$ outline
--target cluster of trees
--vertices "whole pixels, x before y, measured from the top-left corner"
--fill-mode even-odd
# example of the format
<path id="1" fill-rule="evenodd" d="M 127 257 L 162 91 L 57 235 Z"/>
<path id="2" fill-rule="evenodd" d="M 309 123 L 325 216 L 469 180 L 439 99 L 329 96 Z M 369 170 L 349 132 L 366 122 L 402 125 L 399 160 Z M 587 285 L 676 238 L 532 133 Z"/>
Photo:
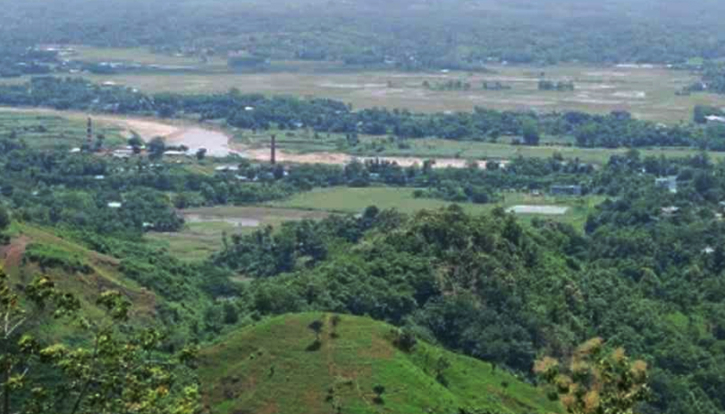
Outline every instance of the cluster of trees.
<path id="1" fill-rule="evenodd" d="M 560 81 L 556 82 L 548 80 L 540 80 L 538 84 L 538 89 L 541 91 L 573 91 L 575 90 L 575 86 L 574 82 L 570 81 Z"/>
<path id="2" fill-rule="evenodd" d="M 359 133 L 382 136 L 390 134 L 405 139 L 432 137 L 454 140 L 496 140 L 503 135 L 523 138 L 523 142 L 529 145 L 538 145 L 540 135 L 567 137 L 573 136 L 577 146 L 614 148 L 623 147 L 678 146 L 717 150 L 725 150 L 725 134 L 718 130 L 700 128 L 690 125 L 668 126 L 634 119 L 629 112 L 617 111 L 607 115 L 595 115 L 579 112 L 537 114 L 532 112 L 500 111 L 477 108 L 472 112 L 421 114 L 405 110 L 369 109 L 355 111 L 343 102 L 325 99 L 301 99 L 289 97 L 266 97 L 255 94 L 246 95 L 237 90 L 215 95 L 145 94 L 131 88 L 98 86 L 82 79 L 64 79 L 45 77 L 32 79 L 28 84 L 0 86 L 0 105 L 49 106 L 59 109 L 92 110 L 119 113 L 152 114 L 164 117 L 183 115 L 196 115 L 202 120 L 225 120 L 230 126 L 247 129 L 290 129 L 309 128 L 317 132 L 342 133 L 352 136 Z"/>
<path id="3" fill-rule="evenodd" d="M 456 207 L 411 216 L 369 208 L 361 216 L 286 224 L 280 232 L 264 230 L 248 236 L 235 236 L 213 260 L 215 264 L 259 279 L 245 290 L 251 303 L 246 311 L 266 314 L 318 310 L 367 315 L 404 326 L 419 336 L 525 374 L 530 373 L 536 355 L 568 356 L 577 344 L 594 335 L 609 338 L 609 347 L 623 346 L 654 367 L 649 373 L 654 396 L 642 408 L 643 412 L 678 413 L 700 413 L 703 406 L 713 413 L 725 411 L 722 347 L 725 343 L 725 331 L 722 327 L 725 261 L 725 225 L 721 203 L 725 198 L 725 165 L 713 163 L 704 155 L 678 160 L 650 157 L 643 159 L 636 151 L 613 158 L 602 170 L 588 172 L 591 193 L 613 196 L 589 216 L 584 232 L 564 224 L 535 218 L 529 227 L 499 209 L 482 216 L 469 216 Z M 656 185 L 656 177 L 677 176 L 678 190 L 675 194 Z M 621 352 L 615 361 L 625 363 Z M 563 394 L 573 390 L 560 388 Z"/>
<path id="4" fill-rule="evenodd" d="M 0 78 L 4 78 L 19 77 L 23 75 L 38 75 L 51 73 L 56 65 L 60 63 L 56 52 L 14 47 L 3 44 L 0 48 Z"/>
<path id="5" fill-rule="evenodd" d="M 463 169 L 439 169 L 430 161 L 404 168 L 395 163 L 375 159 L 353 162 L 345 166 L 327 165 L 298 165 L 286 167 L 279 165 L 255 164 L 235 156 L 226 161 L 234 168 L 211 175 L 201 174 L 176 163 L 164 162 L 153 148 L 157 146 L 164 150 L 163 144 L 149 143 L 149 157 L 137 156 L 126 161 L 87 152 L 71 153 L 63 150 L 47 152 L 28 148 L 21 136 L 0 137 L 2 173 L 0 191 L 22 219 L 45 225 L 63 225 L 126 237 L 137 237 L 146 231 L 178 231 L 185 223 L 175 210 L 199 206 L 256 204 L 280 199 L 315 188 L 339 186 L 363 187 L 375 185 L 385 185 L 418 189 L 417 196 L 436 198 L 457 202 L 489 203 L 498 199 L 500 189 L 545 189 L 556 183 L 587 185 L 587 175 L 594 168 L 574 160 L 569 162 L 560 157 L 546 160 L 515 158 L 503 169 L 494 161 L 488 162 L 485 170 L 474 163 Z"/>
<path id="6" fill-rule="evenodd" d="M 651 2 L 614 0 L 600 7 L 584 8 L 575 0 L 554 0 L 543 3 L 514 3 L 503 9 L 493 0 L 475 2 L 435 3 L 424 1 L 381 1 L 334 4 L 319 0 L 304 0 L 301 7 L 289 8 L 281 1 L 242 3 L 226 0 L 185 0 L 177 2 L 158 2 L 140 8 L 138 0 L 125 0 L 124 13 L 110 13 L 100 4 L 78 0 L 62 4 L 49 0 L 30 2 L 14 1 L 4 11 L 5 23 L 0 30 L 0 43 L 25 47 L 41 43 L 62 41 L 72 44 L 133 47 L 145 46 L 164 53 L 183 53 L 202 57 L 246 50 L 253 59 L 289 59 L 343 61 L 349 65 L 409 69 L 441 68 L 471 70 L 479 69 L 489 62 L 550 64 L 568 61 L 597 63 L 622 62 L 682 62 L 694 56 L 716 58 L 725 56 L 725 44 L 717 17 L 725 11 L 719 3 L 686 4 L 680 0 L 667 0 L 659 7 L 651 8 Z"/>
<path id="7" fill-rule="evenodd" d="M 699 84 L 701 86 L 699 91 L 709 91 L 721 94 L 725 94 L 725 67 L 720 63 L 709 62 L 703 69 L 702 80 Z M 695 91 L 698 91 L 696 87 Z"/>

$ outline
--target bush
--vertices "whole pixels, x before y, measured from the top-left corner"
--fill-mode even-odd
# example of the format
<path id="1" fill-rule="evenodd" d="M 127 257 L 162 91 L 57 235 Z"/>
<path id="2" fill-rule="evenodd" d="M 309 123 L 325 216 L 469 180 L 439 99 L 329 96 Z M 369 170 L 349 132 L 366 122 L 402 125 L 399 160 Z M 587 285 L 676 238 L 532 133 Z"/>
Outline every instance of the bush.
<path id="1" fill-rule="evenodd" d="M 395 337 L 393 344 L 399 349 L 404 352 L 408 353 L 412 352 L 417 344 L 417 337 L 413 332 L 408 329 L 400 329 L 394 331 Z"/>

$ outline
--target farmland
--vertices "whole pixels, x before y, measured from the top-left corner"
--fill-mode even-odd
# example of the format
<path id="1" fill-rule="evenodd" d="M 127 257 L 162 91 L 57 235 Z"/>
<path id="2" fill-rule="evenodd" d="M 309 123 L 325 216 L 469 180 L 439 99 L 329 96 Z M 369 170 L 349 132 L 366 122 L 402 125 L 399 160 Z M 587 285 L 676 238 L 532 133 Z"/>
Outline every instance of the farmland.
<path id="1" fill-rule="evenodd" d="M 97 82 L 112 81 L 151 92 L 205 93 L 226 91 L 234 87 L 246 93 L 326 97 L 349 102 L 356 108 L 382 107 L 407 109 L 422 112 L 467 111 L 477 106 L 504 110 L 533 109 L 539 111 L 554 111 L 575 110 L 599 113 L 606 113 L 615 110 L 628 110 L 639 118 L 668 123 L 675 123 L 691 119 L 692 109 L 697 104 L 725 106 L 725 97 L 712 94 L 697 94 L 689 96 L 678 96 L 674 93 L 697 80 L 699 74 L 653 66 L 594 66 L 567 64 L 540 67 L 497 65 L 489 66 L 490 72 L 477 73 L 449 71 L 409 72 L 355 69 L 331 62 L 317 62 L 275 61 L 266 71 L 257 73 L 235 73 L 227 68 L 223 59 L 217 57 L 205 63 L 190 57 L 154 54 L 144 49 L 110 49 L 77 47 L 76 59 L 90 62 L 109 61 L 184 68 L 184 73 L 163 70 L 143 73 L 128 72 L 112 75 L 83 75 Z M 574 82 L 575 90 L 564 92 L 538 90 L 538 82 L 542 79 Z M 459 81 L 472 85 L 468 90 L 439 90 L 434 86 Z M 501 90 L 483 90 L 482 82 L 499 82 L 507 88 Z M 423 87 L 426 82 L 431 88 Z"/>
<path id="2" fill-rule="evenodd" d="M 0 109 L 0 135 L 19 135 L 31 148 L 46 149 L 79 146 L 86 140 L 87 134 L 86 120 L 81 116 L 70 118 L 61 115 L 46 113 L 21 113 L 13 111 L 5 111 Z M 111 146 L 124 142 L 121 129 L 112 125 L 97 125 L 94 134 L 102 134 L 105 138 L 105 144 Z"/>
<path id="3" fill-rule="evenodd" d="M 356 214 L 373 205 L 381 209 L 394 209 L 410 215 L 422 210 L 432 210 L 444 208 L 452 203 L 440 200 L 413 197 L 413 189 L 388 187 L 357 188 L 338 187 L 315 190 L 297 195 L 287 200 L 256 207 L 239 207 L 231 206 L 207 207 L 183 210 L 187 225 L 180 233 L 149 233 L 145 239 L 154 246 L 165 248 L 173 255 L 183 260 L 196 261 L 204 259 L 223 248 L 223 235 L 247 234 L 266 226 L 279 227 L 283 222 L 307 219 L 321 219 L 331 214 Z M 535 217 L 544 217 L 569 223 L 582 229 L 587 216 L 597 204 L 603 201 L 604 197 L 562 198 L 529 195 L 524 193 L 506 193 L 502 203 L 481 205 L 469 203 L 458 204 L 469 214 L 482 214 L 500 206 L 506 208 L 519 205 L 553 205 L 567 208 L 566 213 L 560 216 L 545 216 L 534 214 L 521 214 L 522 219 L 529 220 Z"/>
<path id="4" fill-rule="evenodd" d="M 277 208 L 245 207 L 221 206 L 222 207 L 201 208 L 184 210 L 183 214 L 187 222 L 185 227 L 181 232 L 169 233 L 148 233 L 147 240 L 154 246 L 166 248 L 173 255 L 184 260 L 192 261 L 205 259 L 222 248 L 223 244 L 223 234 L 231 235 L 249 233 L 264 226 L 278 226 L 287 221 L 293 221 L 305 219 L 318 219 L 326 217 L 328 213 L 322 212 Z"/>

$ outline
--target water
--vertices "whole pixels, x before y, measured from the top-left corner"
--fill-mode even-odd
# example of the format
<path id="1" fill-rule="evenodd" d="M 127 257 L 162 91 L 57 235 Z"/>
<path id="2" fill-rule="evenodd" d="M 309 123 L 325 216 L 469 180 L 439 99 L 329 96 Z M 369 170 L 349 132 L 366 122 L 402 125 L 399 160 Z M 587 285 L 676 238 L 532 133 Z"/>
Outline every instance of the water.
<path id="1" fill-rule="evenodd" d="M 568 207 L 551 206 L 541 205 L 518 205 L 509 208 L 506 212 L 512 212 L 516 214 L 530 214 L 553 215 L 563 215 L 568 211 Z"/>
<path id="2" fill-rule="evenodd" d="M 247 218 L 237 217 L 227 217 L 206 215 L 191 214 L 183 216 L 188 223 L 198 223 L 221 222 L 231 224 L 236 227 L 243 227 L 254 228 L 259 227 L 261 223 L 259 220 Z"/>
<path id="3" fill-rule="evenodd" d="M 226 134 L 217 131 L 194 127 L 182 130 L 173 136 L 168 142 L 175 145 L 183 145 L 189 148 L 192 153 L 202 148 L 206 148 L 208 156 L 217 157 L 225 157 L 232 153 L 229 147 L 229 138 Z"/>

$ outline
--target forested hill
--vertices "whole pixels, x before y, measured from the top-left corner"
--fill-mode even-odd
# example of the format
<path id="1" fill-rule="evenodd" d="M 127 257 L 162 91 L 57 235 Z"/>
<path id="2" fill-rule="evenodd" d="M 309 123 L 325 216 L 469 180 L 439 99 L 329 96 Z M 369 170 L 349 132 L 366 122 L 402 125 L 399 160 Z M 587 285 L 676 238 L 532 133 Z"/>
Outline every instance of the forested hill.
<path id="1" fill-rule="evenodd" d="M 399 1 L 355 1 L 287 0 L 244 2 L 225 0 L 144 1 L 136 0 L 114 0 L 128 7 L 108 8 L 105 2 L 74 0 L 11 0 L 5 2 L 0 38 L 4 45 L 31 45 L 39 43 L 93 44 L 107 46 L 147 46 L 171 52 L 207 53 L 246 50 L 261 56 L 283 59 L 343 60 L 350 64 L 382 64 L 386 61 L 401 68 L 475 68 L 490 60 L 523 63 L 553 63 L 563 61 L 608 62 L 682 62 L 692 57 L 715 58 L 725 56 L 725 31 L 718 21 L 725 11 L 723 2 L 670 0 L 603 1 L 561 0 L 500 2 L 495 0 Z"/>

